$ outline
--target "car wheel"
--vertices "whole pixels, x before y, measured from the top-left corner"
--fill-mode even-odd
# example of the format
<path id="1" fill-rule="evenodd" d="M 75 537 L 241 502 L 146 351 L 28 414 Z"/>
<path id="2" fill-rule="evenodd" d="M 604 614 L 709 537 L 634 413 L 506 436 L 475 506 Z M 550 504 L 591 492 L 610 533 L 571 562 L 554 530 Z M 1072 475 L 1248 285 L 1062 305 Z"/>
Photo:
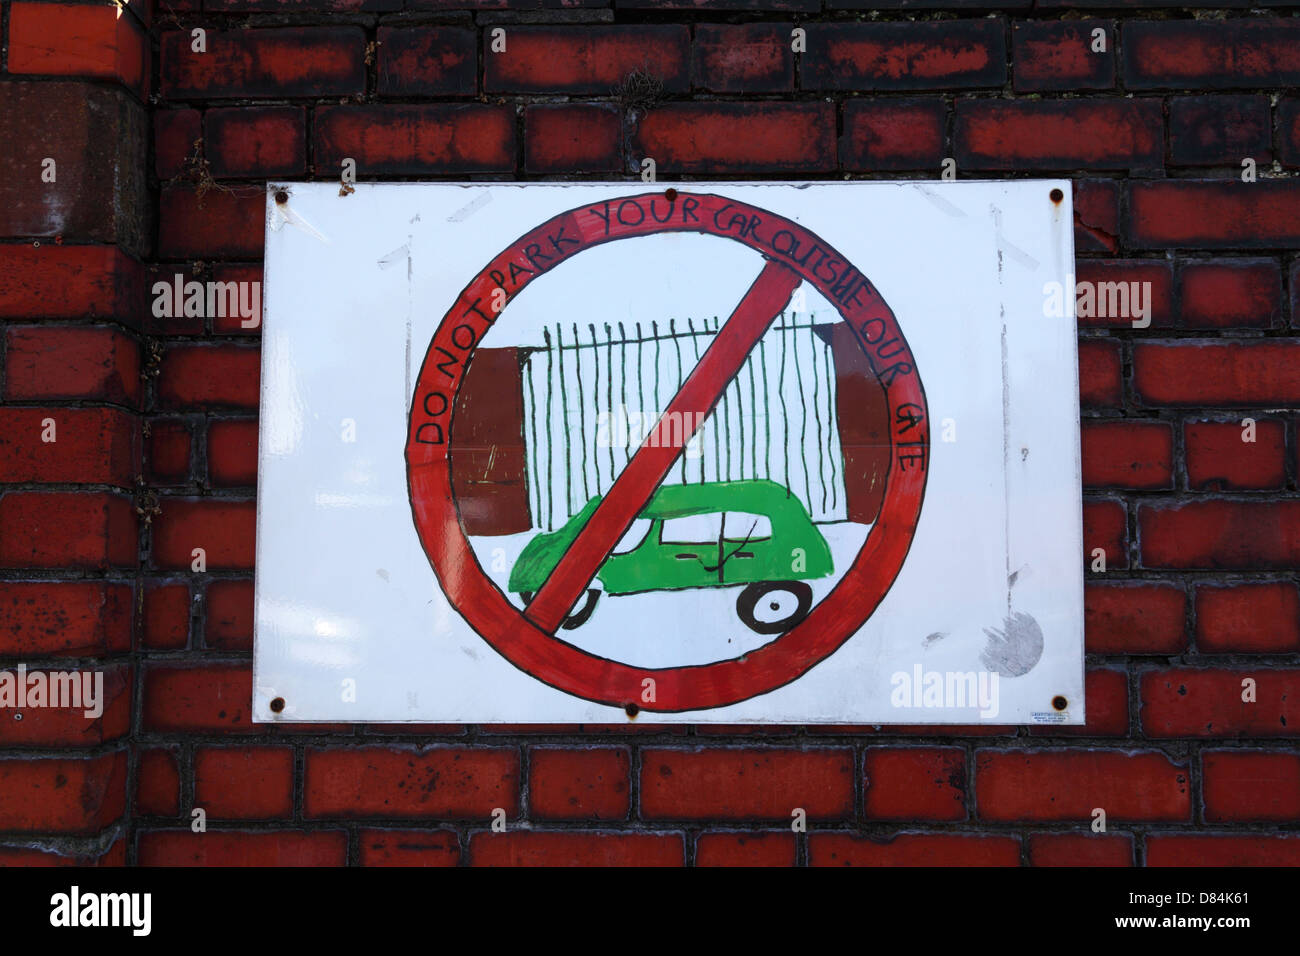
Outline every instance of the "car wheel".
<path id="1" fill-rule="evenodd" d="M 585 599 L 579 608 L 562 622 L 561 627 L 568 630 L 573 630 L 585 623 L 592 615 L 602 593 L 600 589 L 590 588 L 586 592 Z M 531 602 L 534 596 L 534 592 L 519 592 L 525 608 Z"/>
<path id="2" fill-rule="evenodd" d="M 785 633 L 806 617 L 812 606 L 812 589 L 807 583 L 796 581 L 752 583 L 742 591 L 737 600 L 736 608 L 738 616 L 745 625 L 757 633 L 767 635 Z"/>

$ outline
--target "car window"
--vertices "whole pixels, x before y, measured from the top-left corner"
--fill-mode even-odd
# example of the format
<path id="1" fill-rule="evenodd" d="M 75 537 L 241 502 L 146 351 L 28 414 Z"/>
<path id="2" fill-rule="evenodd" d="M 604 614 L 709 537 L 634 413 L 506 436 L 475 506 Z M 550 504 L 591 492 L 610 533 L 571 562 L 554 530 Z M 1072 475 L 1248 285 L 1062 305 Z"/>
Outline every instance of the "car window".
<path id="1" fill-rule="evenodd" d="M 612 550 L 612 554 L 623 554 L 634 550 L 644 541 L 654 522 L 648 518 L 636 518 Z"/>
<path id="2" fill-rule="evenodd" d="M 666 519 L 663 522 L 660 538 L 662 543 L 685 544 L 716 544 L 722 532 L 722 513 L 716 512 Z"/>
<path id="3" fill-rule="evenodd" d="M 772 531 L 770 520 L 767 516 L 743 512 L 727 512 L 725 516 L 725 541 L 754 541 L 772 538 Z"/>

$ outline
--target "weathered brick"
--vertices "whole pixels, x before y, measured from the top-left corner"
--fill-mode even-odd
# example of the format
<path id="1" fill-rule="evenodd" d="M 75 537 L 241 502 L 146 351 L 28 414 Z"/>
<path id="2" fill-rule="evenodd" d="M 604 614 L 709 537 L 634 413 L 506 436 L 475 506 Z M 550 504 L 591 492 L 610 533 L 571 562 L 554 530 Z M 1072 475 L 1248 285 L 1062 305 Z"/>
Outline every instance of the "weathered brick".
<path id="1" fill-rule="evenodd" d="M 1087 749 L 1006 752 L 979 750 L 975 756 L 975 784 L 979 818 L 999 822 L 1069 820 L 1091 822 L 1093 808 L 1105 808 L 1108 821 L 1191 821 L 1190 780 L 1189 768 L 1158 752 L 1116 752 Z"/>
<path id="2" fill-rule="evenodd" d="M 421 750 L 368 746 L 338 750 L 309 748 L 305 756 L 304 814 L 310 818 L 385 817 L 480 819 L 487 823 L 496 808 L 503 809 L 509 819 L 518 813 L 520 777 L 518 750 L 506 748 L 480 747 L 437 747 Z"/>
<path id="3" fill-rule="evenodd" d="M 860 91 L 1000 87 L 1006 80 L 1006 53 L 1003 21 L 994 19 L 927 22 L 854 23 L 815 23 L 807 25 L 807 53 L 802 55 L 802 80 L 804 89 Z"/>
<path id="4" fill-rule="evenodd" d="M 833 170 L 836 162 L 834 106 L 828 103 L 744 103 L 693 102 L 667 104 L 650 110 L 640 118 L 633 140 L 633 158 L 651 157 L 656 161 L 659 173 L 779 172 L 788 173 Z"/>
<path id="5" fill-rule="evenodd" d="M 321 107 L 315 111 L 315 157 L 318 169 L 339 170 L 343 158 L 355 159 L 357 176 L 509 171 L 514 170 L 514 110 L 503 106 L 474 104 L 470 105 L 421 104 L 411 105 L 353 106 Z"/>

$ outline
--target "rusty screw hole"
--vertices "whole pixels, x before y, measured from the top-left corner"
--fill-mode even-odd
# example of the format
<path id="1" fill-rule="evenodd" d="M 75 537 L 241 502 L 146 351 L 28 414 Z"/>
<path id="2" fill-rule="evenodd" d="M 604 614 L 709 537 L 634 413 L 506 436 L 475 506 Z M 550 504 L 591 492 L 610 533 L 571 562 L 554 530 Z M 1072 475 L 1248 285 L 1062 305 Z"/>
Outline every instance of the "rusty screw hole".
<path id="1" fill-rule="evenodd" d="M 1063 191 L 1058 188 L 1053 188 L 1049 195 L 1052 202 L 1060 204 L 1064 197 Z"/>
<path id="2" fill-rule="evenodd" d="M 281 190 L 275 193 L 275 202 L 282 205 L 287 203 L 288 199 L 287 191 Z"/>
<path id="3" fill-rule="evenodd" d="M 285 700 L 281 697 L 275 697 L 270 703 L 270 708 L 273 713 L 281 713 L 285 707 Z"/>
<path id="4" fill-rule="evenodd" d="M 665 198 L 670 202 L 674 202 L 677 197 L 677 191 L 673 188 L 668 188 L 665 192 Z"/>
<path id="5" fill-rule="evenodd" d="M 1052 699 L 1052 706 L 1058 711 L 1064 711 L 1068 706 L 1068 700 L 1063 696 L 1058 695 Z"/>
<path id="6" fill-rule="evenodd" d="M 635 718 L 639 712 L 639 707 L 634 703 L 628 703 L 625 707 L 625 711 L 630 718 Z"/>

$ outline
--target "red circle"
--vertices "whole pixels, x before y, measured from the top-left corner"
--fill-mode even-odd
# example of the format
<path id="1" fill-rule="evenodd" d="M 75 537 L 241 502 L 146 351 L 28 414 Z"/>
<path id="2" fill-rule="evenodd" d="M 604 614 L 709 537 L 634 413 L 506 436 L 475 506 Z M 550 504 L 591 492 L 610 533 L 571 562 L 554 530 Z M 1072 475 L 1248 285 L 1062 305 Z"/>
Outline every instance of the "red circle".
<path id="1" fill-rule="evenodd" d="M 525 234 L 491 261 L 463 290 L 436 330 L 418 376 L 411 410 L 406 455 L 413 517 L 422 544 L 448 600 L 479 635 L 515 666 L 559 690 L 602 704 L 661 712 L 700 710 L 733 704 L 786 685 L 829 656 L 865 622 L 891 587 L 909 551 L 921 507 L 928 467 L 929 429 L 924 391 L 910 351 L 893 314 L 872 284 L 830 246 L 793 221 L 721 195 L 679 192 L 670 203 L 661 192 L 603 200 L 570 209 Z M 636 667 L 590 654 L 545 632 L 524 617 L 482 570 L 461 525 L 451 482 L 456 396 L 474 348 L 501 313 L 490 304 L 498 288 L 508 301 L 532 280 L 586 249 L 610 241 L 662 232 L 698 232 L 733 239 L 796 271 L 837 307 L 884 386 L 890 410 L 891 463 L 879 515 L 857 557 L 828 595 L 795 627 L 762 647 L 736 658 L 707 664 L 662 668 Z M 916 449 L 922 465 L 905 467 L 898 456 L 901 437 Z M 654 680 L 654 701 L 643 700 L 647 677 Z M 463 347 L 471 331 L 474 344 Z"/>

